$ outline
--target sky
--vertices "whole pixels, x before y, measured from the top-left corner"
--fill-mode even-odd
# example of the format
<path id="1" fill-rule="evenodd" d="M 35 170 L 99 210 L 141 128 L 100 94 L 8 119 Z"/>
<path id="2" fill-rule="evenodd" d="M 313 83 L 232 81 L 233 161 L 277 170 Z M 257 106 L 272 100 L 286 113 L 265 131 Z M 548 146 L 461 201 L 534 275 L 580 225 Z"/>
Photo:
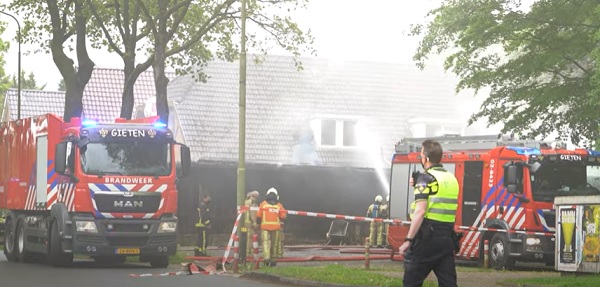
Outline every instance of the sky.
<path id="1" fill-rule="evenodd" d="M 403 63 L 410 62 L 418 43 L 418 39 L 404 35 L 411 24 L 422 22 L 427 12 L 441 3 L 441 0 L 311 0 L 307 9 L 299 12 L 295 19 L 303 29 L 310 29 L 315 37 L 315 46 L 318 58 L 336 59 L 341 61 L 348 60 Z M 23 44 L 21 48 L 22 52 L 22 69 L 28 73 L 33 71 L 39 84 L 47 84 L 46 90 L 56 90 L 61 77 L 54 63 L 50 54 L 37 54 L 31 53 L 36 46 Z M 6 56 L 6 69 L 8 74 L 16 74 L 17 66 L 18 45 L 14 39 L 17 29 L 15 21 L 7 16 L 0 13 L 0 19 L 9 25 L 1 39 L 11 41 L 11 47 Z M 92 50 L 90 54 L 97 67 L 110 68 L 123 68 L 122 61 L 117 55 L 98 50 Z M 10 0 L 0 0 L 2 4 L 10 3 Z M 272 54 L 283 54 L 283 52 L 273 50 Z M 18 15 L 14 15 L 20 20 L 23 26 L 22 18 Z"/>

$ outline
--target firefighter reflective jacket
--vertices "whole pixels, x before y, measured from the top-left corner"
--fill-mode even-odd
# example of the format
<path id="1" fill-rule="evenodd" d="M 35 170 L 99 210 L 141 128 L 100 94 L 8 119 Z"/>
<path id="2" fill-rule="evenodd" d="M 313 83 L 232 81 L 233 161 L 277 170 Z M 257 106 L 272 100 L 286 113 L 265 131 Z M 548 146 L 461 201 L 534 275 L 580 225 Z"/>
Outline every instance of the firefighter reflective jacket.
<path id="1" fill-rule="evenodd" d="M 207 203 L 201 203 L 199 208 L 197 208 L 198 212 L 198 220 L 195 226 L 201 228 L 207 227 L 211 224 L 210 220 L 212 216 L 210 208 Z"/>
<path id="2" fill-rule="evenodd" d="M 257 213 L 257 217 L 261 218 L 261 230 L 279 230 L 281 227 L 281 220 L 286 218 L 287 214 L 282 204 L 278 202 L 274 204 L 271 204 L 264 200 L 259 207 L 259 212 Z"/>
<path id="3" fill-rule="evenodd" d="M 246 210 L 243 215 L 242 226 L 242 232 L 247 232 L 248 228 L 252 228 L 257 222 L 257 211 L 255 210 Z M 250 198 L 245 200 L 245 206 L 249 208 L 259 207 L 258 206 L 253 199 Z"/>

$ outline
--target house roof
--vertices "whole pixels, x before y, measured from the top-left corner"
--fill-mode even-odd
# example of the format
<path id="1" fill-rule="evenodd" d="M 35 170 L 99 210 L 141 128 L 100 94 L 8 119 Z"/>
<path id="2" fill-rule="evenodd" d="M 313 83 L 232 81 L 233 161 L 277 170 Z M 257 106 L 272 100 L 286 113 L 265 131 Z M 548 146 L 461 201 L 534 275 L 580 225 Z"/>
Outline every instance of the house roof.
<path id="1" fill-rule="evenodd" d="M 119 118 L 122 99 L 122 92 L 124 84 L 124 74 L 123 70 L 119 69 L 95 68 L 87 85 L 84 91 L 83 103 L 84 111 L 84 117 L 93 118 L 105 122 L 113 122 L 115 118 Z M 21 118 L 36 116 L 47 113 L 54 113 L 62 117 L 64 111 L 64 92 L 60 91 L 44 91 L 22 90 L 21 95 Z M 134 106 L 143 105 L 148 98 L 155 95 L 155 88 L 152 70 L 141 73 L 134 86 Z M 10 119 L 13 120 L 17 118 L 17 90 L 11 89 L 6 93 L 5 105 L 8 109 Z M 174 73 L 167 73 L 167 77 L 174 78 Z M 3 119 L 8 118 L 4 114 Z"/>
<path id="2" fill-rule="evenodd" d="M 362 136 L 374 140 L 375 146 L 369 150 L 356 148 L 317 148 L 317 153 L 323 165 L 366 167 L 377 165 L 377 159 L 389 159 L 398 140 L 409 135 L 409 119 L 419 117 L 434 117 L 440 119 L 451 119 L 466 118 L 460 107 L 462 99 L 452 99 L 454 92 L 454 82 L 438 70 L 421 71 L 410 64 L 375 63 L 371 62 L 346 62 L 309 58 L 301 59 L 304 69 L 298 72 L 291 57 L 268 55 L 260 64 L 249 59 L 247 71 L 246 136 L 246 160 L 252 162 L 264 162 L 287 163 L 291 162 L 293 146 L 297 143 L 294 134 L 308 127 L 311 119 L 327 116 L 357 118 L 364 122 L 366 133 Z M 209 63 L 204 69 L 209 78 L 206 83 L 197 82 L 190 76 L 180 76 L 171 81 L 168 88 L 169 99 L 175 102 L 184 133 L 195 160 L 237 161 L 238 155 L 239 64 L 219 61 Z"/>

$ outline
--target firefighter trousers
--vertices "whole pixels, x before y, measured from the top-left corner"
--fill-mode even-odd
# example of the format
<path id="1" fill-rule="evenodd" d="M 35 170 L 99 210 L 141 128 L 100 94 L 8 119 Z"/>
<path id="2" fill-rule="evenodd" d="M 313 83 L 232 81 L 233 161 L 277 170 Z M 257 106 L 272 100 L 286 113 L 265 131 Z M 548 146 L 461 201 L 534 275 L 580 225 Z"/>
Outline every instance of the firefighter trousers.
<path id="1" fill-rule="evenodd" d="M 256 233 L 255 229 L 253 228 L 247 228 L 245 234 L 245 242 L 241 242 L 239 243 L 245 245 L 245 254 L 246 258 L 252 258 L 253 256 L 253 237 Z"/>
<path id="2" fill-rule="evenodd" d="M 411 243 L 411 245 L 404 255 L 404 269 L 403 286 L 408 287 L 418 287 L 422 286 L 424 281 L 433 270 L 438 280 L 439 287 L 457 287 L 457 277 L 455 265 L 454 245 L 450 235 L 439 236 L 433 235 L 427 240 L 417 239 Z"/>
<path id="3" fill-rule="evenodd" d="M 282 258 L 283 252 L 279 252 L 277 249 L 283 246 L 277 241 L 281 238 L 281 235 L 277 235 L 282 232 L 279 230 L 261 230 L 261 236 L 263 252 L 263 258 L 265 261 L 277 258 Z"/>
<path id="4" fill-rule="evenodd" d="M 196 227 L 197 235 L 196 246 L 195 255 L 198 256 L 203 256 L 207 255 L 206 250 L 206 238 L 207 240 L 206 232 L 207 228 L 205 227 Z"/>
<path id="5" fill-rule="evenodd" d="M 383 245 L 383 222 L 378 222 L 374 221 L 370 223 L 370 236 L 369 234 L 370 242 L 371 246 L 375 245 L 379 245 L 379 246 Z"/>

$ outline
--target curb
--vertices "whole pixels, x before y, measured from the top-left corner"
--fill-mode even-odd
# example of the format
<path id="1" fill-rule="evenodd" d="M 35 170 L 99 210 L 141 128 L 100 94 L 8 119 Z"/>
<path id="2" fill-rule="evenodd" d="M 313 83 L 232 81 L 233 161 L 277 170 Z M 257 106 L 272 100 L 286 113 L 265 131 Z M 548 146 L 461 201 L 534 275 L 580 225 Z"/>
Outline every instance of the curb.
<path id="1" fill-rule="evenodd" d="M 290 284 L 298 286 L 315 287 L 346 287 L 349 285 L 321 282 L 307 280 L 297 279 L 269 274 L 254 271 L 252 272 L 247 272 L 239 278 L 256 279 L 261 280 L 270 280 L 283 283 Z M 367 286 L 353 286 L 354 287 L 369 287 Z"/>

